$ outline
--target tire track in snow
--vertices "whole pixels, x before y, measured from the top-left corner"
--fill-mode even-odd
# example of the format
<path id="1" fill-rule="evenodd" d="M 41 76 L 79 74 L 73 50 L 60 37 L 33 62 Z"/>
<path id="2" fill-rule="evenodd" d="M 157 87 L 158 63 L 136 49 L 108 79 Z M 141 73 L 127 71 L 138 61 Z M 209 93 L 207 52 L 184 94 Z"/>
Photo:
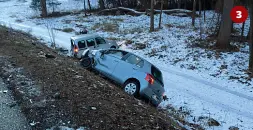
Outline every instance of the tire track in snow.
<path id="1" fill-rule="evenodd" d="M 229 89 L 216 84 L 212 83 L 208 81 L 206 81 L 202 79 L 197 78 L 186 74 L 175 71 L 169 69 L 165 69 L 165 68 L 159 66 L 160 69 L 165 72 L 172 74 L 189 79 L 196 82 L 212 87 L 218 89 L 222 91 L 224 91 L 231 94 L 238 96 L 238 97 L 247 99 L 251 101 L 253 101 L 253 97 L 247 95 L 234 91 L 233 91 Z"/>
<path id="2" fill-rule="evenodd" d="M 201 94 L 197 92 L 192 91 L 189 87 L 189 89 L 185 89 L 184 85 L 186 84 L 177 84 L 172 80 L 168 78 L 166 78 L 167 82 L 168 80 L 170 84 L 172 84 L 173 89 L 179 90 L 181 92 L 185 93 L 194 97 L 198 99 L 212 104 L 212 105 L 217 106 L 221 108 L 237 114 L 250 119 L 253 119 L 253 113 L 248 112 L 240 110 L 241 109 L 237 109 L 233 107 L 232 106 L 221 102 L 222 100 L 223 99 L 219 100 L 214 100 L 208 96 L 204 93 L 201 93 Z M 250 109 L 249 111 L 251 111 Z"/>

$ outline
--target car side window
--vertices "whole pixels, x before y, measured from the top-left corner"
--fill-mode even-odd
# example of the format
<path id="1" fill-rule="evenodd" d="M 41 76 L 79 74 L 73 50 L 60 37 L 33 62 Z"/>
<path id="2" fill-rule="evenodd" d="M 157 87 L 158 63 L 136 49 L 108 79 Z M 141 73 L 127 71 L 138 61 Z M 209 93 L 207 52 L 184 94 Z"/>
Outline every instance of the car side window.
<path id="1" fill-rule="evenodd" d="M 84 40 L 80 40 L 82 41 L 78 41 L 78 47 L 81 48 L 85 48 L 86 47 L 85 42 Z"/>
<path id="2" fill-rule="evenodd" d="M 144 63 L 144 61 L 138 57 L 134 55 L 130 55 L 126 60 L 126 62 L 131 63 L 129 64 L 137 65 L 139 67 L 143 67 Z"/>
<path id="3" fill-rule="evenodd" d="M 87 41 L 86 39 L 87 45 L 88 47 L 95 46 L 95 42 L 94 39 L 88 39 Z"/>
<path id="4" fill-rule="evenodd" d="M 99 45 L 102 44 L 106 44 L 106 42 L 103 38 L 99 37 L 98 37 L 94 39 L 97 41 L 95 42 Z"/>

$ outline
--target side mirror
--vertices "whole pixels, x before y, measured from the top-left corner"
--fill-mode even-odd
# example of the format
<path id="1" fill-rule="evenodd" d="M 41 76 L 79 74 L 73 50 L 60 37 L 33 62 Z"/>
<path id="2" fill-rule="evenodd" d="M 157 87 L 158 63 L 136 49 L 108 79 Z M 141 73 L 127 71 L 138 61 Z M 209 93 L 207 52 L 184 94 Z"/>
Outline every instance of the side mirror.
<path id="1" fill-rule="evenodd" d="M 102 60 L 104 58 L 105 52 L 106 51 L 102 51 L 100 57 Z"/>

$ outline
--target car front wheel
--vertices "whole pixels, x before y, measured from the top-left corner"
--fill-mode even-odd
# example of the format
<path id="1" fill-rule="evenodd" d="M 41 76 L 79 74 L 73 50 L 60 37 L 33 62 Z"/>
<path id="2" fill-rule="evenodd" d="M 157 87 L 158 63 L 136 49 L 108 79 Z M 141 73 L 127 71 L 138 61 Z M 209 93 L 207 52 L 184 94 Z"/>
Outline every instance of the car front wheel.
<path id="1" fill-rule="evenodd" d="M 139 95 L 139 91 L 140 87 L 138 83 L 139 82 L 137 82 L 133 80 L 129 80 L 131 81 L 127 81 L 124 85 L 124 91 L 130 95 L 137 96 Z"/>

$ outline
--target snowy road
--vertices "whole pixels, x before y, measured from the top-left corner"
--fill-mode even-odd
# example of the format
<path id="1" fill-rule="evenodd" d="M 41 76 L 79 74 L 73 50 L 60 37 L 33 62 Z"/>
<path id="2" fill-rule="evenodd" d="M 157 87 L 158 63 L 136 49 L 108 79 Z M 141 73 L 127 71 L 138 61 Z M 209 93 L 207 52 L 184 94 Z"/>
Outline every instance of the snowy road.
<path id="1" fill-rule="evenodd" d="M 224 115 L 226 115 L 226 122 L 230 124 L 238 122 L 238 120 L 242 120 L 245 123 L 251 124 L 251 126 L 244 129 L 252 129 L 253 109 L 253 97 L 248 95 L 243 94 L 229 89 L 214 83 L 212 83 L 201 78 L 196 76 L 192 76 L 182 72 L 169 69 L 169 68 L 160 67 L 164 75 L 165 84 L 166 88 L 166 92 L 172 101 L 181 100 L 181 102 L 177 101 L 178 105 L 187 104 L 186 106 L 192 110 L 193 110 L 194 115 L 206 115 L 211 114 L 211 116 L 217 118 L 215 119 L 220 119 L 224 120 Z M 175 103 L 171 102 L 171 104 L 176 105 Z M 162 103 L 165 105 L 168 103 Z"/>

